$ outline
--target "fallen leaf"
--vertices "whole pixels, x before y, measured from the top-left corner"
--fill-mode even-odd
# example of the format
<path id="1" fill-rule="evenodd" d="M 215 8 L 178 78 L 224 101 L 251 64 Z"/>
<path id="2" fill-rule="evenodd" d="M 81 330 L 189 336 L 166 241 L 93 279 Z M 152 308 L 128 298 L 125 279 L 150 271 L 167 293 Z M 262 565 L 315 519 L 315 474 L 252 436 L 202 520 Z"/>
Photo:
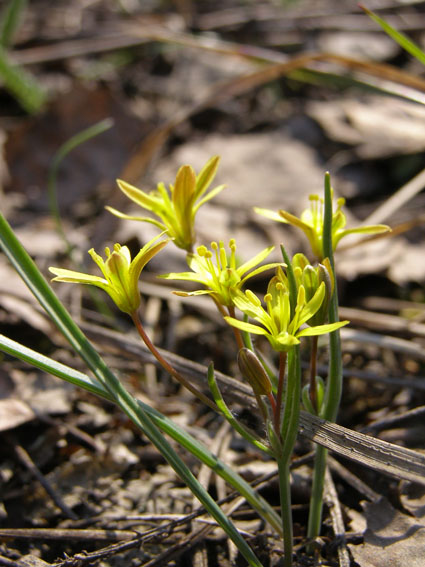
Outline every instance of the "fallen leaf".
<path id="1" fill-rule="evenodd" d="M 9 398 L 0 400 L 0 431 L 7 431 L 15 428 L 34 419 L 35 415 L 33 411 L 28 404 L 21 400 L 14 398 Z"/>
<path id="2" fill-rule="evenodd" d="M 364 543 L 360 545 L 348 545 L 356 562 L 363 567 L 406 567 L 423 567 L 424 563 L 425 535 L 425 524 L 420 520 L 406 515 L 393 508 L 386 499 L 382 499 L 377 502 L 363 504 L 367 523 L 367 528 L 364 534 Z"/>
<path id="3" fill-rule="evenodd" d="M 423 123 L 425 116 L 425 108 L 421 105 L 393 98 L 373 96 L 360 99 L 343 99 L 339 101 L 334 100 L 332 104 L 314 101 L 308 105 L 308 114 L 318 122 L 332 140 L 343 143 L 356 146 L 356 154 L 363 159 L 374 159 L 422 152 L 425 147 L 425 135 L 423 127 Z"/>

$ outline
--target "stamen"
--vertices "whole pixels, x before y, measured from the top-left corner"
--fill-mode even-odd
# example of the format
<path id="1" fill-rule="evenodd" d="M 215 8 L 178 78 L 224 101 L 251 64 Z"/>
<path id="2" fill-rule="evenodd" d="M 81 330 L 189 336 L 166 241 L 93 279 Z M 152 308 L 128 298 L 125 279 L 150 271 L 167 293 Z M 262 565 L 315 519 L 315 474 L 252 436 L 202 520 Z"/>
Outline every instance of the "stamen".
<path id="1" fill-rule="evenodd" d="M 212 242 L 211 243 L 211 249 L 216 252 L 215 253 L 216 259 L 217 269 L 220 270 L 220 260 L 218 250 L 218 246 L 216 242 L 214 241 Z"/>
<path id="2" fill-rule="evenodd" d="M 261 302 L 259 298 L 250 290 L 246 290 L 245 294 L 249 301 L 255 305 L 257 307 L 261 306 Z"/>
<path id="3" fill-rule="evenodd" d="M 236 243 L 234 239 L 231 239 L 229 242 L 229 248 L 231 252 L 230 261 L 230 268 L 234 270 L 236 269 Z"/>
<path id="4" fill-rule="evenodd" d="M 228 264 L 227 255 L 224 246 L 224 244 L 221 240 L 220 243 L 219 253 L 220 259 L 220 264 L 217 265 L 222 269 L 220 270 L 224 270 L 226 269 Z"/>

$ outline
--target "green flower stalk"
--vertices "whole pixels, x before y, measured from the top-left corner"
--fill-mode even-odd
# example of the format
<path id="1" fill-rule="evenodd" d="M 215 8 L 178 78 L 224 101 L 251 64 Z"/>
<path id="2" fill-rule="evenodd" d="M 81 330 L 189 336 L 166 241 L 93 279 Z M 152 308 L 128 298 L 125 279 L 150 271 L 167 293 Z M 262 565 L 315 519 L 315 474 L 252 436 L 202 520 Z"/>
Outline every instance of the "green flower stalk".
<path id="1" fill-rule="evenodd" d="M 267 338 L 274 350 L 278 352 L 288 352 L 291 348 L 300 343 L 299 339 L 304 336 L 312 336 L 326 334 L 346 325 L 348 321 L 300 328 L 316 314 L 325 299 L 326 291 L 325 282 L 321 283 L 311 299 L 307 300 L 304 284 L 298 287 L 297 300 L 294 315 L 291 319 L 290 297 L 286 277 L 279 266 L 275 276 L 270 280 L 264 300 L 266 308 L 262 306 L 261 300 L 250 290 L 243 292 L 239 290 L 232 293 L 232 298 L 236 307 L 244 313 L 258 322 L 259 324 L 254 324 L 231 317 L 225 317 L 227 322 L 238 329 L 254 334 L 263 335 Z"/>
<path id="2" fill-rule="evenodd" d="M 168 240 L 157 240 L 163 235 L 158 235 L 147 243 L 132 260 L 128 247 L 115 244 L 113 250 L 105 247 L 106 261 L 92 249 L 88 252 L 100 269 L 104 277 L 96 276 L 60 268 L 50 267 L 49 270 L 56 276 L 52 281 L 92 285 L 100 288 L 107 292 L 120 310 L 131 315 L 137 311 L 141 302 L 138 286 L 138 280 L 143 269 L 149 260 L 154 256 L 167 244 Z"/>
<path id="3" fill-rule="evenodd" d="M 289 212 L 282 210 L 275 212 L 267 209 L 257 208 L 254 209 L 257 213 L 276 221 L 292 225 L 301 229 L 308 239 L 312 250 L 314 254 L 321 262 L 325 257 L 323 246 L 324 204 L 324 199 L 315 194 L 309 195 L 310 207 L 303 211 L 299 218 Z M 336 208 L 332 215 L 331 231 L 332 241 L 332 248 L 335 250 L 340 240 L 344 237 L 350 234 L 371 234 L 384 233 L 391 230 L 387 225 L 369 225 L 346 229 L 346 217 L 341 207 L 345 204 L 345 198 L 340 198 L 336 200 Z"/>
<path id="4" fill-rule="evenodd" d="M 196 214 L 200 207 L 224 189 L 225 185 L 220 185 L 207 192 L 216 174 L 220 157 L 214 155 L 205 165 L 197 175 L 191 165 L 184 165 L 178 170 L 174 185 L 170 184 L 168 191 L 163 183 L 158 183 L 157 189 L 148 193 L 137 188 L 122 180 L 117 180 L 118 185 L 122 192 L 134 202 L 144 209 L 150 212 L 157 218 L 133 216 L 127 215 L 111 207 L 106 207 L 109 211 L 120 218 L 148 222 L 167 232 L 177 246 L 191 253 L 196 239 L 194 226 Z"/>
<path id="5" fill-rule="evenodd" d="M 280 265 L 282 263 L 271 263 L 256 268 L 272 251 L 274 247 L 268 247 L 248 261 L 237 267 L 235 239 L 231 239 L 229 243 L 230 254 L 227 253 L 223 242 L 211 242 L 211 251 L 205 246 L 199 246 L 195 254 L 188 254 L 187 262 L 192 272 L 171 273 L 159 276 L 166 279 L 192 281 L 204 285 L 206 289 L 189 292 L 176 291 L 175 294 L 182 296 L 188 296 L 208 294 L 212 296 L 216 304 L 228 307 L 233 307 L 233 293 L 241 289 L 248 279 L 265 271 Z"/>

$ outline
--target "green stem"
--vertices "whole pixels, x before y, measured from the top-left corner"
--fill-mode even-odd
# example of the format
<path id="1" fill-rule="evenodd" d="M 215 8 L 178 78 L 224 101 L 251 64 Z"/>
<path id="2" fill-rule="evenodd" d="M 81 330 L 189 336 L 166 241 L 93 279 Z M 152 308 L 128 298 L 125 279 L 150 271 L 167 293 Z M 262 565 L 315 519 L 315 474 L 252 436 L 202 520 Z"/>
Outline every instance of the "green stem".
<path id="1" fill-rule="evenodd" d="M 288 370 L 287 383 L 283 416 L 280 433 L 280 437 L 282 444 L 282 452 L 276 457 L 278 466 L 281 507 L 282 523 L 284 535 L 284 567 L 292 567 L 293 534 L 291 504 L 290 481 L 290 475 L 289 470 L 291 457 L 297 436 L 300 410 L 301 378 L 300 355 L 298 346 L 294 346 L 288 353 Z"/>
<path id="2" fill-rule="evenodd" d="M 289 460 L 280 455 L 277 459 L 280 500 L 283 533 L 284 553 L 284 567 L 292 567 L 293 539 L 293 528 L 291 504 L 290 473 Z"/>
<path id="3" fill-rule="evenodd" d="M 314 470 L 313 474 L 312 491 L 310 503 L 307 534 L 308 538 L 312 540 L 318 537 L 320 531 L 322 519 L 323 499 L 323 495 L 325 474 L 328 450 L 322 446 L 316 444 L 315 453 Z M 306 548 L 310 553 L 314 550 L 311 544 Z"/>
<path id="4" fill-rule="evenodd" d="M 341 343 L 339 329 L 329 334 L 329 373 L 325 393 L 323 408 L 321 413 L 321 417 L 330 421 L 335 421 L 338 413 L 342 394 L 343 374 Z M 331 300 L 329 311 L 329 322 L 334 323 L 339 321 L 338 312 L 338 299 L 336 287 Z"/>
<path id="5" fill-rule="evenodd" d="M 168 362 L 159 352 L 146 333 L 140 320 L 138 312 L 136 312 L 130 315 L 140 336 L 148 348 L 164 369 L 172 376 L 183 386 L 209 407 L 217 412 L 219 411 L 215 403 L 203 393 L 196 388 L 168 363 Z"/>
<path id="6" fill-rule="evenodd" d="M 309 394 L 311 403 L 317 415 L 318 410 L 317 389 L 316 379 L 317 369 L 317 360 L 318 340 L 318 336 L 312 336 L 311 339 L 310 369 L 309 386 Z"/>
<path id="7" fill-rule="evenodd" d="M 213 362 L 209 364 L 208 371 L 208 382 L 213 396 L 219 410 L 232 427 L 244 438 L 256 447 L 270 455 L 273 454 L 270 448 L 262 442 L 260 438 L 248 430 L 237 421 L 228 407 L 223 397 L 215 379 Z M 260 410 L 262 410 L 263 403 L 259 395 Z M 267 418 L 267 413 L 263 417 Z"/>
<path id="8" fill-rule="evenodd" d="M 338 329 L 329 334 L 329 369 L 322 409 L 319 416 L 330 421 L 335 421 L 338 413 L 342 392 L 342 356 L 340 336 Z M 317 444 L 315 459 L 307 535 L 311 539 L 317 538 L 320 532 L 323 503 L 323 491 L 326 466 L 327 450 Z M 332 268 L 335 281 L 336 279 L 332 240 L 332 193 L 329 173 L 325 174 L 325 201 L 323 235 L 323 247 L 324 257 L 328 257 Z M 336 284 L 329 306 L 329 323 L 339 322 L 338 311 L 338 296 Z"/>
<path id="9" fill-rule="evenodd" d="M 330 355 L 329 364 L 329 373 L 325 393 L 323 409 L 321 417 L 331 421 L 335 421 L 338 413 L 342 392 L 342 355 L 339 329 L 330 333 L 329 338 Z M 338 297 L 332 239 L 332 192 L 329 172 L 325 176 L 325 203 L 324 216 L 323 239 L 323 247 L 325 256 L 328 257 L 332 268 L 335 285 L 329 308 L 329 323 L 334 323 L 339 321 L 338 308 Z"/>

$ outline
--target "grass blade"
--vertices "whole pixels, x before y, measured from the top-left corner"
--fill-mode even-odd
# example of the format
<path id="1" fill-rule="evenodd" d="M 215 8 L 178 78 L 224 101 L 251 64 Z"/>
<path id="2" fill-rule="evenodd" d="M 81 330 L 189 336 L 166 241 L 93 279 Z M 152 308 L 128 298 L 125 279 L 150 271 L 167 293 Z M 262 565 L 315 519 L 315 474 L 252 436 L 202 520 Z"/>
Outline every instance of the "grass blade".
<path id="1" fill-rule="evenodd" d="M 405 35 L 394 28 L 383 19 L 370 10 L 363 6 L 360 6 L 370 18 L 380 25 L 385 32 L 393 39 L 405 50 L 412 55 L 417 59 L 423 64 L 425 64 L 425 54 L 423 50 L 417 45 L 413 42 Z"/>
<path id="2" fill-rule="evenodd" d="M 250 485 L 232 469 L 213 454 L 201 443 L 193 437 L 177 424 L 156 410 L 138 400 L 138 404 L 145 410 L 155 424 L 194 456 L 213 470 L 248 501 L 255 511 L 281 535 L 281 522 L 279 517 L 268 503 L 252 489 Z M 52 359 L 18 343 L 7 337 L 0 335 L 0 350 L 48 373 L 84 389 L 89 392 L 112 402 L 114 401 L 107 390 L 93 378 L 66 365 L 57 362 Z"/>
<path id="3" fill-rule="evenodd" d="M 37 113 L 45 103 L 47 98 L 45 92 L 39 85 L 34 77 L 21 67 L 16 65 L 11 62 L 4 48 L 0 46 L 0 76 L 3 81 L 5 87 L 16 99 L 24 110 L 31 114 Z"/>
<path id="4" fill-rule="evenodd" d="M 97 379 L 114 401 L 125 413 L 143 432 L 156 447 L 209 513 L 218 523 L 234 543 L 250 565 L 254 567 L 262 567 L 258 559 L 233 524 L 194 476 L 167 441 L 145 410 L 124 388 L 81 331 L 45 280 L 35 264 L 29 256 L 18 240 L 4 217 L 0 213 L 0 243 L 4 251 L 15 268 L 28 287 L 68 341 L 77 354 L 84 360 Z"/>
<path id="5" fill-rule="evenodd" d="M 9 2 L 2 11 L 0 25 L 0 46 L 6 47 L 12 44 L 14 35 L 21 21 L 23 13 L 27 5 L 27 0 L 10 0 Z"/>

